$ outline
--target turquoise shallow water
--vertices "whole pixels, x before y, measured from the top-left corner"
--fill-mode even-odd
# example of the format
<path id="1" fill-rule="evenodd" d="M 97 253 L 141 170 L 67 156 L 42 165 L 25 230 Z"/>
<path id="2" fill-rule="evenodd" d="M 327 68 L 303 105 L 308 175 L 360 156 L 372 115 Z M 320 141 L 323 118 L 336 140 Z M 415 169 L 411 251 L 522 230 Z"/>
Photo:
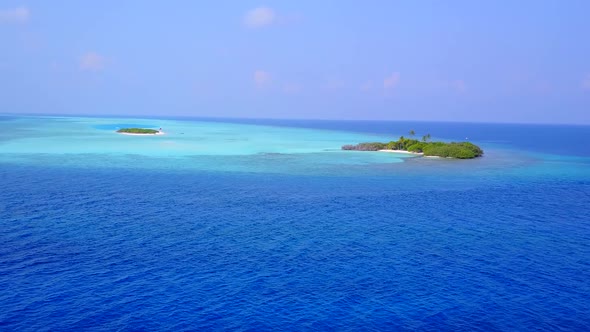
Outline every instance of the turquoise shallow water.
<path id="1" fill-rule="evenodd" d="M 542 139 L 534 148 L 493 139 L 503 135 L 501 125 L 480 138 L 486 153 L 482 159 L 464 161 L 427 159 L 403 155 L 339 151 L 342 144 L 389 139 L 403 132 L 370 132 L 364 123 L 345 123 L 283 123 L 279 125 L 148 119 L 47 117 L 0 117 L 0 228 L 0 330 L 426 330 L 572 330 L 590 330 L 590 161 L 585 154 L 556 154 L 554 149 L 545 149 Z M 115 134 L 117 127 L 132 125 L 165 129 L 166 136 L 137 137 Z M 550 128 L 540 130 L 550 136 L 558 129 L 575 139 L 584 132 Z M 438 125 L 441 132 L 463 130 L 458 124 Z M 483 133 L 490 127 L 483 126 L 464 130 Z"/>
<path id="2" fill-rule="evenodd" d="M 292 127 L 204 121 L 189 121 L 157 119 L 48 117 L 3 117 L 0 123 L 2 130 L 0 134 L 0 162 L 35 165 L 39 164 L 87 168 L 121 168 L 163 170 L 254 172 L 309 175 L 342 175 L 427 176 L 447 172 L 457 172 L 468 171 L 463 176 L 483 176 L 521 173 L 525 176 L 533 174 L 558 173 L 562 175 L 584 173 L 590 156 L 567 156 L 519 150 L 484 142 L 485 158 L 467 161 L 435 160 L 394 153 L 341 151 L 340 147 L 345 144 L 369 141 L 388 141 L 400 134 L 393 133 L 389 135 L 317 128 Z M 115 133 L 120 127 L 164 128 L 165 136 L 128 136 Z"/>
<path id="3" fill-rule="evenodd" d="M 309 172 L 310 168 L 349 165 L 401 162 L 406 155 L 395 155 L 380 153 L 361 154 L 341 151 L 340 146 L 349 142 L 387 139 L 383 136 L 334 131 L 249 125 L 214 122 L 197 122 L 166 120 L 106 119 L 98 118 L 28 117 L 4 120 L 2 124 L 8 133 L 2 139 L 0 149 L 4 159 L 35 163 L 41 158 L 46 162 L 83 167 L 100 167 L 102 163 L 106 167 L 165 169 L 219 170 L 256 172 L 277 171 L 281 172 L 302 171 Z M 154 136 L 128 136 L 115 133 L 118 128 L 131 126 L 162 128 L 166 135 Z"/>
<path id="4" fill-rule="evenodd" d="M 134 154 L 146 156 L 155 156 L 178 157 L 200 155 L 248 155 L 260 153 L 284 153 L 288 154 L 322 152 L 333 150 L 339 151 L 342 144 L 352 141 L 371 139 L 386 139 L 386 137 L 334 131 L 235 124 L 230 123 L 163 120 L 151 120 L 88 118 L 29 117 L 4 120 L 2 124 L 7 130 L 4 137 L 2 148 L 3 153 L 50 153 L 73 154 L 86 153 L 109 154 Z M 133 127 L 162 128 L 166 135 L 141 137 L 120 135 L 114 132 L 121 127 Z"/>

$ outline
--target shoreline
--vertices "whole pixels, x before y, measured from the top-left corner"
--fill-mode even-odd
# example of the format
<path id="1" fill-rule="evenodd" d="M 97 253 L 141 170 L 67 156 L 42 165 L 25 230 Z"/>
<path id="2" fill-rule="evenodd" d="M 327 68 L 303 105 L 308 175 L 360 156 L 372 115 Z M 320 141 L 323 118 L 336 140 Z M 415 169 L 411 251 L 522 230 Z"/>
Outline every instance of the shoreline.
<path id="1" fill-rule="evenodd" d="M 423 153 L 416 152 L 412 152 L 404 150 L 394 150 L 386 149 L 382 149 L 380 150 L 376 150 L 379 152 L 396 153 L 408 154 L 417 155 L 423 155 Z"/>
<path id="2" fill-rule="evenodd" d="M 153 133 L 154 134 L 146 133 L 135 133 L 117 132 L 117 133 L 121 135 L 138 136 L 152 136 L 161 135 L 165 135 L 165 133 L 160 131 L 161 132 Z"/>

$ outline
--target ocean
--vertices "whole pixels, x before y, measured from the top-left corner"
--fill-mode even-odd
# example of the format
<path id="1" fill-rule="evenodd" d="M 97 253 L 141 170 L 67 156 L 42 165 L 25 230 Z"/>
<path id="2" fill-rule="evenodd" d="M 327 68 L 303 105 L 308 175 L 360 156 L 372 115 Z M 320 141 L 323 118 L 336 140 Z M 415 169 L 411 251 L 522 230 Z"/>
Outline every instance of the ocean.
<path id="1" fill-rule="evenodd" d="M 579 331 L 590 330 L 590 126 L 350 121 L 259 120 L 42 116 L 0 116 L 0 329 L 4 331 L 60 331 L 219 330 L 256 331 L 285 330 L 344 331 Z M 414 129 L 418 137 L 430 133 L 435 140 L 474 142 L 485 150 L 484 157 L 472 160 L 431 159 L 391 153 L 342 151 L 341 145 L 396 139 Z M 145 137 L 118 135 L 116 129 L 131 126 L 162 128 L 166 135 Z"/>

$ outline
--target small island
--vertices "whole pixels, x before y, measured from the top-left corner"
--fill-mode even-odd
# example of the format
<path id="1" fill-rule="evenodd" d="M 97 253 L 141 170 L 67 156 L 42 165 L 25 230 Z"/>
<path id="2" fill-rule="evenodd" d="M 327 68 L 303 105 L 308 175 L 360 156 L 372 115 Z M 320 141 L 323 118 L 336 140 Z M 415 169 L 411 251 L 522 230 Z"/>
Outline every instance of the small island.
<path id="1" fill-rule="evenodd" d="M 164 134 L 162 130 L 161 131 L 161 127 L 160 130 L 141 128 L 124 128 L 117 130 L 117 133 L 128 135 L 160 135 Z"/>
<path id="2" fill-rule="evenodd" d="M 483 156 L 483 150 L 476 145 L 469 142 L 429 142 L 430 136 L 428 133 L 421 141 L 414 139 L 404 138 L 402 135 L 399 140 L 387 143 L 375 142 L 362 143 L 355 145 L 346 145 L 342 146 L 342 150 L 371 151 L 400 152 L 398 153 L 411 153 L 426 156 L 462 159 L 471 159 Z"/>

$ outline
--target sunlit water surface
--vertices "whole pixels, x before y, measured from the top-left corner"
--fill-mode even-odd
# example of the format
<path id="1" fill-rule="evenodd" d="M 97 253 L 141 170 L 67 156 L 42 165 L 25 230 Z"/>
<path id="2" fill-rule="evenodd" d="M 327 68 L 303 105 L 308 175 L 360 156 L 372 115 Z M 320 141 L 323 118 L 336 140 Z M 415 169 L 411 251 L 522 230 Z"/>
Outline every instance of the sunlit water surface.
<path id="1" fill-rule="evenodd" d="M 287 330 L 590 330 L 590 155 L 583 127 L 523 127 L 522 132 L 546 133 L 537 141 L 509 140 L 518 129 L 513 125 L 433 124 L 435 139 L 463 140 L 466 132 L 487 151 L 483 158 L 465 161 L 423 158 L 390 153 L 340 151 L 340 145 L 368 141 L 387 141 L 406 132 L 399 128 L 417 124 L 376 125 L 373 133 L 366 122 L 233 121 L 227 122 L 145 119 L 49 117 L 0 117 L 0 242 L 0 330 Z M 167 133 L 161 136 L 127 136 L 114 133 L 120 127 L 161 128 Z M 581 142 L 579 150 L 561 152 L 541 138 L 562 133 L 562 140 Z"/>

